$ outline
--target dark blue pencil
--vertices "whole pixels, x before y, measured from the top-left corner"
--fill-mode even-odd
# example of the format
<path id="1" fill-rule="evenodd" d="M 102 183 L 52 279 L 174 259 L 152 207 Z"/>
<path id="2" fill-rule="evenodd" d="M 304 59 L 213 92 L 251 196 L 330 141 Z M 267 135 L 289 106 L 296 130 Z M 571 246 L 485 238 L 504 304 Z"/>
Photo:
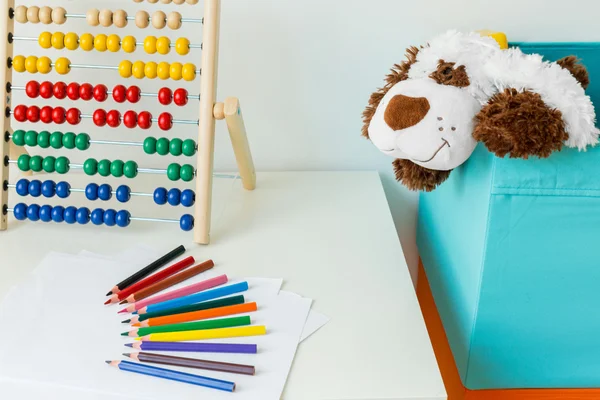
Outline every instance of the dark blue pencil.
<path id="1" fill-rule="evenodd" d="M 257 354 L 258 350 L 256 344 L 238 344 L 216 343 L 175 342 L 146 342 L 138 341 L 134 343 L 126 344 L 126 346 L 139 350 L 146 351 L 189 352 L 225 353 L 248 354 Z"/>

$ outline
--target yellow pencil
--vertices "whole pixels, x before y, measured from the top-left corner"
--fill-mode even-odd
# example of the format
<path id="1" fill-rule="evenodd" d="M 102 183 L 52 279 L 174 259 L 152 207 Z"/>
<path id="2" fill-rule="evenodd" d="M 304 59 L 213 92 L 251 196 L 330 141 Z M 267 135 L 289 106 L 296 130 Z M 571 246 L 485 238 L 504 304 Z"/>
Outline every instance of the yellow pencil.
<path id="1" fill-rule="evenodd" d="M 250 326 L 248 327 L 241 327 L 201 330 L 180 332 L 164 333 L 157 333 L 137 338 L 136 340 L 160 342 L 170 342 L 191 341 L 213 339 L 228 338 L 252 336 L 266 335 L 266 326 Z"/>

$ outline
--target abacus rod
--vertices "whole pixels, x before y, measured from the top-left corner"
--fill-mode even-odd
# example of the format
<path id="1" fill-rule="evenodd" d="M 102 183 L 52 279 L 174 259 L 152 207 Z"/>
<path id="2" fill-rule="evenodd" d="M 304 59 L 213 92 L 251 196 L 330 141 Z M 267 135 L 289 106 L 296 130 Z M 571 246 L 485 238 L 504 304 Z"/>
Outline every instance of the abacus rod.
<path id="1" fill-rule="evenodd" d="M 158 97 L 158 93 L 147 93 L 143 92 L 139 94 L 142 97 Z M 11 90 L 23 91 L 27 89 L 25 86 L 12 86 L 11 84 Z M 200 95 L 192 95 L 188 94 L 187 98 L 190 99 L 200 100 Z M 107 95 L 113 95 L 113 91 L 109 90 L 108 92 L 107 90 Z"/>
<path id="2" fill-rule="evenodd" d="M 12 39 L 16 41 L 37 41 L 40 39 L 38 38 L 33 37 L 17 36 L 13 36 Z M 191 49 L 202 49 L 202 44 L 190 44 L 188 47 Z M 144 47 L 144 42 L 136 42 L 136 46 Z M 171 48 L 175 48 L 176 47 L 176 43 L 170 43 L 169 47 Z M 118 45 L 122 46 L 122 41 L 120 41 Z M 78 39 L 77 43 L 79 44 L 80 42 Z"/>
<path id="3" fill-rule="evenodd" d="M 128 219 L 131 221 L 139 221 L 150 222 L 171 223 L 180 223 L 180 220 L 170 219 L 149 218 L 137 217 L 133 217 L 133 216 Z M 14 209 L 12 208 L 7 208 L 6 211 L 9 212 L 14 213 Z M 91 218 L 91 214 L 90 212 L 90 216 Z"/>
<path id="4" fill-rule="evenodd" d="M 89 64 L 70 64 L 69 67 L 72 68 L 93 69 L 117 70 L 120 68 L 117 66 L 105 66 Z M 55 66 L 54 62 L 50 65 L 55 68 Z"/>
<path id="5" fill-rule="evenodd" d="M 180 22 L 202 23 L 203 23 L 203 19 L 186 18 L 182 18 Z M 74 14 L 66 13 L 65 16 L 67 18 L 87 18 L 87 14 Z M 131 21 L 135 20 L 135 16 L 126 16 L 127 20 Z M 148 21 L 150 22 L 151 20 L 149 17 Z"/>
<path id="6" fill-rule="evenodd" d="M 92 144 L 113 145 L 133 146 L 142 147 L 144 143 L 138 142 L 131 142 L 117 141 L 97 140 L 90 140 L 89 143 Z"/>
<path id="7" fill-rule="evenodd" d="M 153 193 L 135 192 L 128 193 L 132 196 L 141 197 L 153 197 L 154 195 Z M 71 188 L 68 190 L 72 193 L 85 193 L 86 191 L 85 189 L 77 188 Z M 17 185 L 15 184 L 9 184 L 8 183 L 7 188 L 13 189 L 16 189 Z M 112 195 L 117 195 L 117 190 L 113 190 L 111 191 Z"/>

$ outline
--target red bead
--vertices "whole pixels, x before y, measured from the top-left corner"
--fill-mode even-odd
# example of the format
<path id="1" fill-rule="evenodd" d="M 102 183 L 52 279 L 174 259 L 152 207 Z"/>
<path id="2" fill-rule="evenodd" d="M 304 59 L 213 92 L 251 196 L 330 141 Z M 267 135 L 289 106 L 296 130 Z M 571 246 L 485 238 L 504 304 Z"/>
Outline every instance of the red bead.
<path id="1" fill-rule="evenodd" d="M 66 110 L 62 107 L 55 107 L 52 114 L 52 119 L 54 123 L 59 124 L 63 124 L 66 120 Z"/>
<path id="2" fill-rule="evenodd" d="M 136 112 L 131 110 L 130 110 L 126 112 L 125 113 L 123 117 L 123 122 L 126 127 L 132 129 L 136 127 L 138 123 L 138 116 Z"/>
<path id="3" fill-rule="evenodd" d="M 79 109 L 75 108 L 72 108 L 67 111 L 66 117 L 67 121 L 70 125 L 78 125 L 81 121 L 81 113 Z"/>
<path id="4" fill-rule="evenodd" d="M 28 107 L 24 105 L 18 105 L 13 111 L 13 117 L 19 122 L 23 122 L 27 121 L 27 117 Z"/>
<path id="5" fill-rule="evenodd" d="M 80 99 L 80 85 L 77 83 L 72 83 L 67 86 L 67 95 L 71 100 L 75 101 Z"/>
<path id="6" fill-rule="evenodd" d="M 141 97 L 141 91 L 139 87 L 137 86 L 132 86 L 127 89 L 126 96 L 127 100 L 131 103 L 136 103 L 140 101 Z"/>
<path id="7" fill-rule="evenodd" d="M 122 85 L 118 85 L 113 88 L 113 98 L 116 102 L 120 103 L 124 103 L 126 99 L 126 95 L 127 89 Z"/>
<path id="8" fill-rule="evenodd" d="M 167 112 L 165 112 L 160 115 L 158 119 L 158 124 L 160 128 L 161 129 L 165 131 L 168 130 L 172 129 L 173 125 L 173 118 L 171 114 Z"/>
<path id="9" fill-rule="evenodd" d="M 111 127 L 115 128 L 121 125 L 121 116 L 119 111 L 115 110 L 112 110 L 108 112 L 106 119 L 107 124 Z"/>
<path id="10" fill-rule="evenodd" d="M 159 102 L 163 105 L 170 105 L 173 100 L 173 94 L 170 88 L 161 88 L 158 93 L 158 98 Z"/>
<path id="11" fill-rule="evenodd" d="M 138 124 L 141 129 L 149 129 L 152 125 L 152 116 L 149 112 L 145 111 L 142 112 L 138 114 Z"/>
<path id="12" fill-rule="evenodd" d="M 106 111 L 102 109 L 97 109 L 93 114 L 93 121 L 96 126 L 102 127 L 106 125 L 106 120 L 107 116 Z"/>
<path id="13" fill-rule="evenodd" d="M 35 106 L 29 106 L 26 113 L 27 117 L 27 120 L 30 122 L 35 123 L 39 122 L 40 116 L 40 111 L 39 107 Z"/>
<path id="14" fill-rule="evenodd" d="M 33 98 L 37 98 L 39 95 L 40 84 L 36 81 L 29 81 L 26 86 L 26 93 L 28 97 Z"/>
<path id="15" fill-rule="evenodd" d="M 178 106 L 183 106 L 187 105 L 188 101 L 188 92 L 186 89 L 180 88 L 181 89 L 177 89 L 174 93 L 174 103 Z"/>
<path id="16" fill-rule="evenodd" d="M 65 98 L 67 93 L 66 92 L 67 85 L 63 82 L 58 82 L 54 84 L 53 93 L 54 93 L 54 97 L 61 100 Z"/>
<path id="17" fill-rule="evenodd" d="M 51 98 L 53 95 L 53 85 L 51 82 L 45 81 L 40 84 L 40 90 L 39 88 L 40 95 L 42 98 L 47 99 Z"/>
<path id="18" fill-rule="evenodd" d="M 103 102 L 107 100 L 108 96 L 108 90 L 106 86 L 102 84 L 98 84 L 94 89 L 93 95 L 95 100 L 99 102 Z"/>
<path id="19" fill-rule="evenodd" d="M 92 85 L 88 83 L 87 83 L 80 85 L 80 98 L 85 101 L 88 101 L 92 99 L 94 90 Z"/>
<path id="20" fill-rule="evenodd" d="M 53 120 L 53 108 L 49 106 L 45 106 L 41 108 L 40 113 L 40 121 L 47 124 L 51 123 Z"/>

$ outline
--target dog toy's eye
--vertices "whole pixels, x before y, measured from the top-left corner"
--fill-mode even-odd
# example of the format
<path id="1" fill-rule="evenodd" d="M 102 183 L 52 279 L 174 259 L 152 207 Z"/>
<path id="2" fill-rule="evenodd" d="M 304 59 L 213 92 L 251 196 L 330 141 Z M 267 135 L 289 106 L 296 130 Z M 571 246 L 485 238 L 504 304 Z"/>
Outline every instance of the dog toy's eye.
<path id="1" fill-rule="evenodd" d="M 442 73 L 445 75 L 450 75 L 452 72 L 453 71 L 452 68 L 448 67 L 445 69 L 444 69 Z"/>

